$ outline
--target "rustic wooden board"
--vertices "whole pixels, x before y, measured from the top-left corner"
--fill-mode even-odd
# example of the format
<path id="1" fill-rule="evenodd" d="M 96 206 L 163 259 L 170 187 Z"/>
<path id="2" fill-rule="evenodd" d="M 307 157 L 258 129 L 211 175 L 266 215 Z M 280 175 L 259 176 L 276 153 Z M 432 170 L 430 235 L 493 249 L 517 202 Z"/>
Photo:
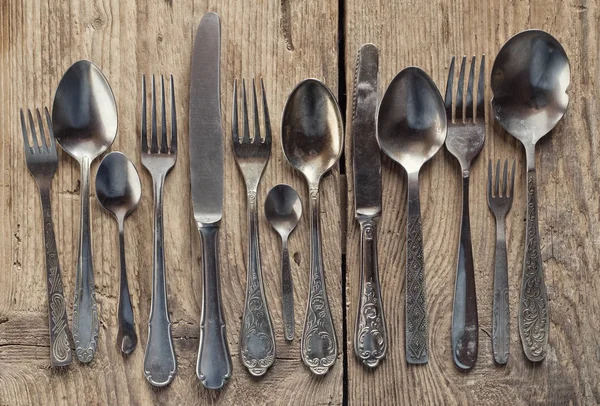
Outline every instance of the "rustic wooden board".
<path id="1" fill-rule="evenodd" d="M 323 182 L 322 219 L 327 284 L 340 347 L 340 359 L 325 378 L 315 378 L 300 361 L 299 338 L 304 319 L 307 292 L 309 240 L 308 217 L 304 217 L 290 241 L 295 288 L 296 338 L 290 345 L 284 341 L 280 299 L 279 240 L 260 213 L 261 244 L 265 285 L 276 332 L 277 360 L 264 379 L 252 379 L 239 362 L 238 341 L 246 279 L 247 241 L 245 198 L 242 180 L 230 151 L 230 118 L 234 78 L 264 77 L 273 122 L 274 140 L 271 159 L 263 176 L 259 192 L 261 203 L 270 187 L 282 182 L 294 186 L 306 203 L 307 186 L 286 162 L 281 151 L 279 122 L 286 97 L 298 81 L 306 77 L 319 77 L 337 93 L 338 67 L 338 3 L 334 1 L 311 2 L 183 1 L 159 0 L 123 2 L 117 0 L 52 2 L 2 0 L 0 11 L 0 125 L 3 140 L 0 155 L 0 226 L 4 232 L 0 247 L 2 270 L 0 274 L 0 404 L 199 404 L 219 402 L 226 404 L 342 404 L 343 372 L 342 304 L 339 175 L 337 170 Z M 19 107 L 51 106 L 55 88 L 65 70 L 78 59 L 90 59 L 100 67 L 112 86 L 118 103 L 119 133 L 112 149 L 126 153 L 138 167 L 143 185 L 142 203 L 125 224 L 129 280 L 140 343 L 132 355 L 123 359 L 116 345 L 119 253 L 116 224 L 94 199 L 91 206 L 96 292 L 100 310 L 100 335 L 97 356 L 91 365 L 74 364 L 62 371 L 49 369 L 45 269 L 43 259 L 41 211 L 37 189 L 26 168 L 18 118 Z M 233 378 L 222 392 L 208 392 L 195 376 L 201 302 L 200 240 L 192 223 L 189 188 L 188 127 L 189 78 L 193 36 L 203 13 L 214 10 L 222 17 L 222 101 L 225 136 L 225 211 L 221 234 L 221 275 L 229 342 L 234 364 Z M 166 255 L 169 302 L 178 366 L 177 377 L 167 389 L 154 389 L 145 380 L 142 369 L 150 304 L 152 247 L 152 197 L 150 176 L 141 165 L 139 153 L 141 74 L 169 74 L 175 76 L 180 142 L 178 163 L 167 179 L 165 194 Z M 53 183 L 52 202 L 69 315 L 71 316 L 79 224 L 79 168 L 72 158 L 60 152 L 60 167 Z"/>
<path id="2" fill-rule="evenodd" d="M 354 356 L 353 337 L 359 279 L 358 250 L 358 223 L 353 219 L 352 167 L 348 164 L 347 315 L 348 404 L 598 404 L 600 400 L 598 344 L 600 299 L 597 272 L 600 263 L 598 171 L 593 161 L 600 146 L 597 135 L 599 120 L 598 99 L 599 95 L 598 34 L 599 13 L 598 2 L 522 1 L 517 2 L 469 1 L 398 2 L 349 0 L 345 4 L 347 95 L 351 97 L 356 54 L 361 44 L 371 41 L 380 47 L 380 90 L 384 90 L 396 73 L 406 66 L 417 65 L 426 70 L 444 92 L 451 56 L 488 54 L 487 71 L 491 71 L 494 56 L 509 37 L 526 28 L 541 28 L 553 34 L 563 45 L 570 59 L 572 76 L 569 111 L 558 127 L 538 144 L 537 153 L 541 245 L 550 305 L 550 339 L 547 359 L 539 365 L 530 364 L 523 355 L 516 321 L 522 268 L 525 218 L 525 155 L 520 144 L 493 122 L 489 111 L 485 147 L 472 169 L 470 207 L 480 326 L 478 363 L 470 373 L 461 373 L 453 365 L 450 343 L 451 313 L 460 221 L 461 187 L 458 161 L 444 149 L 425 165 L 420 178 L 430 336 L 430 361 L 425 366 L 407 366 L 404 353 L 405 249 L 406 178 L 402 168 L 386 158 L 383 162 L 383 215 L 379 232 L 379 260 L 390 343 L 388 357 L 375 372 L 368 371 Z M 507 368 L 494 365 L 491 349 L 491 312 L 493 285 L 494 220 L 485 200 L 488 159 L 516 158 L 518 183 L 507 226 L 511 319 L 511 356 Z M 350 156 L 351 142 L 348 138 L 346 153 Z M 486 100 L 491 99 L 491 91 L 487 89 Z"/>

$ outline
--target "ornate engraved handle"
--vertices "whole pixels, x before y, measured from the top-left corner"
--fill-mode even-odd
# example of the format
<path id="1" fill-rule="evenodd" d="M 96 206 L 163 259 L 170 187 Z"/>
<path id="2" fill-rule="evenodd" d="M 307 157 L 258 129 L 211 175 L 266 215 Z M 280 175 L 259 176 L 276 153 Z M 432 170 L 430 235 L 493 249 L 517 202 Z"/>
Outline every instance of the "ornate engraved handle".
<path id="1" fill-rule="evenodd" d="M 426 303 L 426 292 L 422 232 L 420 209 L 418 172 L 408 173 L 408 213 L 406 249 L 407 253 L 406 286 L 406 359 L 409 364 L 423 364 L 428 362 L 428 333 Z"/>
<path id="2" fill-rule="evenodd" d="M 497 218 L 496 223 L 496 228 L 497 234 L 496 238 L 495 259 L 494 282 L 493 315 L 492 343 L 495 362 L 499 364 L 506 364 L 509 356 L 510 338 L 510 319 L 509 304 L 508 281 L 507 254 L 506 249 L 505 218 Z"/>
<path id="3" fill-rule="evenodd" d="M 525 254 L 523 266 L 523 274 L 519 313 L 519 329 L 524 352 L 530 361 L 537 362 L 545 358 L 548 339 L 549 323 L 548 303 L 541 256 L 538 222 L 536 178 L 536 170 L 529 169 L 527 173 L 527 215 L 525 249 Z"/>
<path id="4" fill-rule="evenodd" d="M 301 354 L 303 361 L 315 374 L 320 375 L 327 373 L 330 367 L 335 363 L 337 356 L 337 342 L 333 323 L 326 291 L 323 267 L 321 236 L 319 214 L 319 191 L 318 184 L 309 188 L 310 194 L 310 220 L 311 224 L 310 247 L 310 279 L 308 303 L 303 333 L 301 341 Z"/>
<path id="5" fill-rule="evenodd" d="M 295 331 L 294 308 L 293 285 L 288 246 L 288 238 L 286 235 L 282 240 L 282 256 L 281 260 L 282 264 L 282 291 L 283 311 L 284 331 L 286 340 L 291 341 L 294 339 Z"/>
<path id="6" fill-rule="evenodd" d="M 89 186 L 90 170 L 90 162 L 87 157 L 81 160 L 81 190 L 80 194 L 81 204 L 79 250 L 76 272 L 76 283 L 73 314 L 73 336 L 77 358 L 83 363 L 90 363 L 95 355 L 98 337 L 99 322 L 97 305 L 95 296 L 90 228 Z"/>
<path id="7" fill-rule="evenodd" d="M 474 268 L 470 227 L 469 208 L 469 175 L 463 177 L 462 215 L 454 298 L 452 324 L 452 348 L 455 365 L 461 369 L 467 370 L 474 366 L 478 356 L 478 320 Z"/>
<path id="8" fill-rule="evenodd" d="M 44 227 L 44 240 L 46 259 L 47 286 L 49 313 L 50 349 L 51 366 L 66 366 L 72 362 L 72 354 L 68 334 L 68 325 L 61 273 L 59 263 L 52 217 L 49 186 L 40 186 L 41 202 L 43 215 Z"/>
<path id="9" fill-rule="evenodd" d="M 255 191 L 249 191 L 248 196 L 249 256 L 248 261 L 246 297 L 240 341 L 240 352 L 243 364 L 253 376 L 262 376 L 275 361 L 275 341 L 273 329 L 263 287 L 259 245 L 258 213 Z"/>
<path id="10" fill-rule="evenodd" d="M 207 389 L 221 389 L 232 374 L 232 364 L 226 336 L 226 327 L 222 311 L 220 287 L 219 265 L 218 234 L 219 229 L 218 225 L 197 225 L 201 236 L 203 248 L 202 255 L 203 285 L 203 300 L 200 324 L 199 350 L 196 369 L 197 376 Z"/>
<path id="11" fill-rule="evenodd" d="M 168 311 L 166 285 L 164 246 L 163 203 L 164 174 L 153 180 L 154 206 L 154 237 L 152 290 L 151 307 L 149 321 L 148 340 L 144 360 L 144 374 L 147 380 L 154 386 L 167 386 L 173 379 L 176 372 L 176 360 L 172 341 L 171 324 Z"/>
<path id="12" fill-rule="evenodd" d="M 361 231 L 360 245 L 361 265 L 361 273 L 360 290 L 354 340 L 355 353 L 362 361 L 366 365 L 370 367 L 376 367 L 386 354 L 388 341 L 378 271 L 377 240 L 377 219 L 371 218 L 360 221 Z"/>

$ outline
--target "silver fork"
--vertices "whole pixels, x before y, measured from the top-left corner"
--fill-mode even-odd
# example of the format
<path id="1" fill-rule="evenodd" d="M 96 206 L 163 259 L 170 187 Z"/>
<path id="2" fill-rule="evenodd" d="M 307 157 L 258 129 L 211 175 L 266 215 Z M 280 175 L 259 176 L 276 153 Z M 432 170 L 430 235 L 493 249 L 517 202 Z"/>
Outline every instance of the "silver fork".
<path id="1" fill-rule="evenodd" d="M 474 55 L 471 62 L 467 88 L 466 100 L 463 100 L 466 56 L 462 60 L 455 103 L 456 113 L 453 114 L 453 85 L 455 58 L 453 56 L 449 72 L 445 100 L 448 128 L 446 143 L 446 147 L 460 162 L 463 182 L 462 215 L 453 307 L 452 328 L 452 348 L 455 365 L 461 369 L 467 370 L 473 367 L 477 359 L 478 347 L 478 320 L 474 268 L 471 238 L 469 211 L 469 179 L 471 162 L 479 153 L 483 146 L 485 138 L 485 121 L 484 86 L 485 56 L 482 56 L 476 93 L 476 115 L 473 114 L 475 65 L 476 59 Z"/>
<path id="2" fill-rule="evenodd" d="M 144 364 L 144 373 L 148 381 L 155 386 L 165 386 L 171 382 L 176 372 L 176 362 L 171 331 L 171 324 L 168 311 L 167 301 L 164 248 L 163 201 L 163 189 L 166 176 L 176 163 L 177 155 L 177 134 L 176 111 L 173 76 L 170 77 L 171 111 L 171 138 L 169 146 L 167 139 L 166 106 L 165 99 L 164 78 L 161 74 L 161 97 L 162 101 L 161 122 L 161 139 L 159 145 L 157 126 L 156 108 L 155 79 L 153 74 L 152 80 L 151 140 L 149 145 L 147 134 L 146 105 L 146 84 L 144 75 L 142 79 L 142 88 L 141 159 L 143 166 L 151 173 L 153 184 L 154 212 L 154 237 L 152 295 L 149 322 L 148 340 L 145 353 Z"/>
<path id="3" fill-rule="evenodd" d="M 36 109 L 40 140 L 38 141 L 34 120 L 31 112 L 28 108 L 28 116 L 33 146 L 29 142 L 26 122 L 22 108 L 20 112 L 20 116 L 27 168 L 36 181 L 40 194 L 44 225 L 44 239 L 48 302 L 50 345 L 50 357 L 52 366 L 66 366 L 72 362 L 72 355 L 68 331 L 68 325 L 61 273 L 60 269 L 52 216 L 50 194 L 52 179 L 58 167 L 58 160 L 55 141 L 50 117 L 47 108 L 43 108 L 49 135 L 49 144 L 47 141 L 42 118 L 39 109 Z"/>
<path id="4" fill-rule="evenodd" d="M 495 185 L 492 191 L 492 161 L 490 160 L 488 166 L 487 203 L 496 220 L 496 236 L 494 282 L 492 344 L 495 362 L 499 364 L 506 364 L 509 356 L 510 338 L 510 323 L 507 258 L 506 244 L 505 223 L 506 216 L 512 205 L 514 191 L 515 169 L 516 160 L 513 160 L 512 172 L 510 184 L 510 190 L 508 190 L 508 159 L 505 160 L 502 184 L 502 193 L 500 193 L 500 160 L 497 160 L 495 181 Z"/>
<path id="5" fill-rule="evenodd" d="M 260 259 L 257 193 L 260 178 L 270 156 L 271 146 L 271 127 L 264 85 L 261 77 L 265 137 L 261 140 L 257 97 L 255 83 L 253 79 L 254 123 L 254 134 L 252 140 L 250 136 L 245 82 L 242 78 L 243 138 L 239 137 L 237 104 L 237 79 L 234 83 L 232 126 L 232 139 L 234 155 L 239 168 L 245 180 L 247 195 L 248 226 L 249 238 L 249 250 L 247 270 L 247 284 L 244 311 L 240 337 L 240 351 L 242 362 L 253 376 L 262 376 L 274 362 L 275 356 L 275 342 L 273 328 L 264 292 Z"/>

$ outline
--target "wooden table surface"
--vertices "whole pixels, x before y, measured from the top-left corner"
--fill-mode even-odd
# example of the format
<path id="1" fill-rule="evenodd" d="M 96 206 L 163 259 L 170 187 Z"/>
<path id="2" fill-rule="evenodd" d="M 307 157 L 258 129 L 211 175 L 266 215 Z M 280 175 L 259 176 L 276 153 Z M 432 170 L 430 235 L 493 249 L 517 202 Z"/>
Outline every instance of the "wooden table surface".
<path id="1" fill-rule="evenodd" d="M 0 405 L 35 404 L 291 404 L 300 405 L 333 404 L 600 404 L 600 280 L 597 274 L 600 264 L 600 173 L 593 161 L 600 150 L 599 125 L 600 76 L 598 27 L 600 18 L 599 1 L 478 1 L 292 0 L 270 1 L 214 0 L 78 1 L 0 0 L 0 226 L 3 231 L 0 252 Z M 541 246 L 550 306 L 550 337 L 547 358 L 537 366 L 526 361 L 521 348 L 516 319 L 523 258 L 525 215 L 524 149 L 494 122 L 489 111 L 486 144 L 472 170 L 470 207 L 480 324 L 478 365 L 465 374 L 454 368 L 450 346 L 451 313 L 461 205 L 459 164 L 444 148 L 425 166 L 421 174 L 421 196 L 431 352 L 427 366 L 406 366 L 404 351 L 406 177 L 399 166 L 383 158 L 383 216 L 379 233 L 379 261 L 390 342 L 387 359 L 374 371 L 367 370 L 354 356 L 353 337 L 358 291 L 358 230 L 353 211 L 351 140 L 347 138 L 345 159 L 324 179 L 321 210 L 327 287 L 340 350 L 338 360 L 326 377 L 314 377 L 299 359 L 299 336 L 303 325 L 308 281 L 309 236 L 308 217 L 303 217 L 290 242 L 295 290 L 296 338 L 291 344 L 284 341 L 280 298 L 279 241 L 260 211 L 261 251 L 266 292 L 276 332 L 277 360 L 263 379 L 252 379 L 240 363 L 238 347 L 246 279 L 247 241 L 244 184 L 234 161 L 229 140 L 233 79 L 263 76 L 274 126 L 274 146 L 258 192 L 261 203 L 271 186 L 287 182 L 299 192 L 307 211 L 307 185 L 287 163 L 281 149 L 279 122 L 287 95 L 302 78 L 315 77 L 324 81 L 338 96 L 343 112 L 349 118 L 356 53 L 362 43 L 372 42 L 380 47 L 380 92 L 404 66 L 419 65 L 444 89 L 451 55 L 487 55 L 488 79 L 495 54 L 507 39 L 525 28 L 542 28 L 562 42 L 571 62 L 570 110 L 556 128 L 536 148 Z M 91 198 L 96 293 L 100 311 L 100 332 L 97 356 L 89 366 L 76 362 L 61 370 L 50 369 L 46 287 L 39 194 L 25 164 L 18 115 L 19 107 L 51 106 L 57 84 L 70 64 L 88 58 L 100 67 L 112 86 L 118 105 L 119 131 L 112 149 L 126 153 L 139 168 L 144 198 L 125 226 L 129 279 L 140 347 L 130 357 L 122 357 L 116 345 L 119 253 L 116 222 Z M 225 209 L 221 237 L 222 291 L 234 372 L 224 391 L 206 391 L 195 376 L 201 302 L 200 241 L 192 221 L 189 189 L 188 124 L 189 78 L 193 36 L 203 13 L 214 10 L 222 17 L 222 103 L 225 144 Z M 139 161 L 141 74 L 174 74 L 180 133 L 180 155 L 165 187 L 166 262 L 169 302 L 178 367 L 176 380 L 166 389 L 151 388 L 142 373 L 151 291 L 152 233 L 152 197 L 150 177 Z M 488 159 L 516 158 L 518 183 L 507 226 L 511 319 L 511 356 L 507 367 L 495 366 L 490 348 L 494 223 L 484 198 Z M 75 161 L 60 151 L 60 166 L 53 183 L 52 202 L 68 312 L 71 318 L 79 226 L 79 168 Z"/>

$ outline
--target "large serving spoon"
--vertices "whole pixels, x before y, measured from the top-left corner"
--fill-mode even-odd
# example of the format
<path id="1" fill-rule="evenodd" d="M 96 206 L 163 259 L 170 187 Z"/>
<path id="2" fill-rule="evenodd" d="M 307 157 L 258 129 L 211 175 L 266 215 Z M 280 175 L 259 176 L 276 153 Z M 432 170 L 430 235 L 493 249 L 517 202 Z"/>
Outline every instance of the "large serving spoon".
<path id="1" fill-rule="evenodd" d="M 299 221 L 302 214 L 302 206 L 299 195 L 292 187 L 284 184 L 280 184 L 273 187 L 268 193 L 264 205 L 265 215 L 271 226 L 277 231 L 281 238 L 282 244 L 281 264 L 282 280 L 282 297 L 284 329 L 286 340 L 292 341 L 294 337 L 295 324 L 294 317 L 294 305 L 293 284 L 288 247 L 288 237 L 295 228 Z"/>
<path id="2" fill-rule="evenodd" d="M 129 292 L 126 267 L 124 232 L 124 220 L 137 206 L 141 197 L 141 184 L 139 175 L 134 165 L 127 156 L 119 152 L 111 152 L 104 157 L 99 165 L 95 183 L 97 197 L 101 205 L 114 216 L 118 224 L 120 252 L 120 286 L 118 306 L 118 321 L 117 344 L 124 354 L 129 354 L 135 349 L 137 342 L 137 336 L 135 330 L 133 311 Z"/>
<path id="3" fill-rule="evenodd" d="M 337 357 L 337 342 L 325 286 L 319 213 L 319 186 L 321 178 L 338 161 L 343 149 L 343 127 L 341 115 L 336 99 L 328 88 L 318 80 L 308 79 L 299 83 L 289 96 L 284 109 L 282 121 L 282 143 L 284 154 L 289 163 L 304 175 L 308 184 L 310 198 L 309 205 L 311 229 L 310 240 L 310 275 L 309 294 L 304 329 L 301 340 L 301 356 L 305 364 L 316 374 L 324 375 L 334 363 Z"/>
<path id="4" fill-rule="evenodd" d="M 82 60 L 72 65 L 62 77 L 54 98 L 52 117 L 54 134 L 61 148 L 79 162 L 81 169 L 80 199 L 81 203 L 79 250 L 76 272 L 76 282 L 73 315 L 73 334 L 76 355 L 81 362 L 86 363 L 91 361 L 95 354 L 98 337 L 98 312 L 94 290 L 94 284 L 90 226 L 89 195 L 90 166 L 92 161 L 109 148 L 116 136 L 117 128 L 117 112 L 115 99 L 107 80 L 96 66 L 89 61 Z"/>
<path id="5" fill-rule="evenodd" d="M 406 252 L 406 359 L 409 364 L 423 364 L 428 362 L 428 334 L 426 304 L 425 273 L 419 195 L 419 172 L 422 165 L 436 153 L 444 143 L 447 130 L 447 121 L 444 104 L 439 91 L 434 83 L 424 71 L 415 67 L 410 67 L 401 71 L 392 81 L 386 91 L 380 104 L 377 123 L 377 138 L 382 151 L 407 171 L 408 189 L 408 210 Z"/>
<path id="6" fill-rule="evenodd" d="M 508 40 L 497 55 L 492 71 L 491 85 L 493 93 L 492 105 L 495 117 L 502 127 L 522 143 L 526 151 L 527 173 L 527 213 L 525 251 L 522 285 L 519 307 L 519 329 L 524 352 L 528 359 L 534 362 L 543 360 L 546 354 L 549 328 L 549 317 L 547 296 L 543 273 L 538 222 L 535 162 L 535 143 L 553 129 L 566 112 L 569 98 L 566 92 L 570 82 L 570 70 L 568 58 L 561 44 L 552 36 L 542 30 L 529 30 L 520 33 Z"/>

